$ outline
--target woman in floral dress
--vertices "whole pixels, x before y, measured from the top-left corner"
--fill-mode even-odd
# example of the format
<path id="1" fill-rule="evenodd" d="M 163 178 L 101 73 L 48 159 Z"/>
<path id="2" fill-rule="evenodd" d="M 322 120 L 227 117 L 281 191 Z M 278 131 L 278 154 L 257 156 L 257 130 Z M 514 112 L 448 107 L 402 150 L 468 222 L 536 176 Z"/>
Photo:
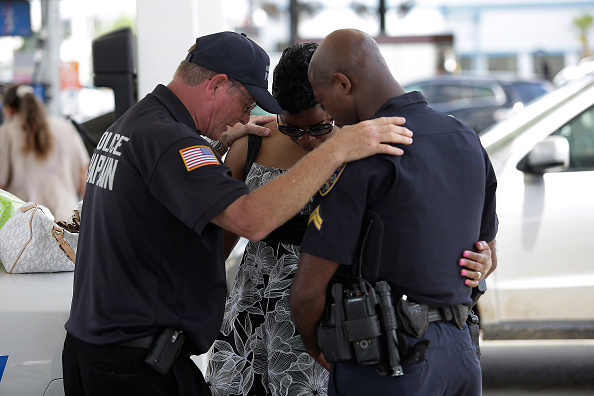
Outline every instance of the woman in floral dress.
<path id="1" fill-rule="evenodd" d="M 311 202 L 301 212 L 262 241 L 248 243 L 227 303 L 221 333 L 215 342 L 206 375 L 213 395 L 325 395 L 327 390 L 328 372 L 306 353 L 304 345 L 291 320 L 289 308 L 289 289 L 299 261 L 299 246 L 311 209 Z M 318 44 L 305 43 L 286 48 L 274 72 L 272 94 L 286 113 L 278 117 L 277 122 L 266 125 L 272 132 L 268 138 L 245 137 L 235 142 L 226 157 L 225 162 L 233 171 L 233 177 L 244 180 L 251 189 L 255 189 L 283 173 L 332 134 L 335 130 L 332 120 L 316 101 L 307 78 L 308 64 Z M 232 235 L 226 235 L 226 245 L 229 253 L 238 238 Z"/>

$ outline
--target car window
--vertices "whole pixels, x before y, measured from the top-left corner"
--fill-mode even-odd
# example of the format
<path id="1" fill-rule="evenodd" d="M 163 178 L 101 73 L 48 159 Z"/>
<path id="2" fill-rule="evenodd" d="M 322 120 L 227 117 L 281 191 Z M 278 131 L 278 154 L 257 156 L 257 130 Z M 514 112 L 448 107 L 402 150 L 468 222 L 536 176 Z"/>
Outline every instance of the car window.
<path id="1" fill-rule="evenodd" d="M 470 86 L 466 87 L 466 97 L 469 98 L 495 98 L 495 94 L 492 88 L 487 86 Z"/>
<path id="2" fill-rule="evenodd" d="M 440 103 L 447 102 L 464 99 L 465 95 L 465 87 L 461 85 L 451 85 L 443 84 L 445 85 L 436 86 L 435 99 L 436 97 L 436 103 Z"/>
<path id="3" fill-rule="evenodd" d="M 594 105 L 576 117 L 553 134 L 563 136 L 568 140 L 570 148 L 570 170 L 589 170 L 594 169 Z"/>
<path id="4" fill-rule="evenodd" d="M 414 90 L 420 90 L 427 99 L 429 103 L 443 103 L 467 99 L 486 98 L 495 98 L 495 94 L 492 88 L 487 86 L 470 85 L 466 85 L 458 83 L 452 84 L 418 84 L 407 87 L 409 91 Z"/>
<path id="5" fill-rule="evenodd" d="M 537 98 L 550 90 L 549 87 L 543 84 L 527 83 L 513 83 L 509 85 L 514 91 L 518 98 L 522 103 L 526 104 Z"/>
<path id="6" fill-rule="evenodd" d="M 410 85 L 406 87 L 407 91 L 420 91 L 424 95 L 428 102 L 432 104 L 445 102 L 449 101 L 448 97 L 453 94 L 456 95 L 455 91 L 455 87 L 449 86 L 445 86 L 441 84 L 425 84 L 421 83 L 419 84 Z M 444 87 L 449 87 L 445 90 L 444 92 Z"/>

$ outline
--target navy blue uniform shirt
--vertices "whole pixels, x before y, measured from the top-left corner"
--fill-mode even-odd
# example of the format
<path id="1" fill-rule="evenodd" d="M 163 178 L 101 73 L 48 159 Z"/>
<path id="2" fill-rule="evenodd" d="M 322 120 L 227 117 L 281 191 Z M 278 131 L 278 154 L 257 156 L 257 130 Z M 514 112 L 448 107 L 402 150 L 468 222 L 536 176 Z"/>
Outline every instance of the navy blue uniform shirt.
<path id="1" fill-rule="evenodd" d="M 358 262 L 358 248 L 367 231 L 368 219 L 373 217 L 374 223 L 366 241 L 362 276 L 369 280 L 386 280 L 390 283 L 393 295 L 404 294 L 417 301 L 434 306 L 470 304 L 470 288 L 464 284 L 458 261 L 465 249 L 473 249 L 475 242 L 480 240 L 491 241 L 495 238 L 498 223 L 495 211 L 496 178 L 489 159 L 474 131 L 457 120 L 428 107 L 422 93 L 412 92 L 388 100 L 373 117 L 398 116 L 407 118 L 405 126 L 414 132 L 414 144 L 404 147 L 404 156 L 378 155 L 346 164 L 337 170 L 333 176 L 319 191 L 301 248 L 303 252 L 344 265 L 351 265 Z"/>
<path id="2" fill-rule="evenodd" d="M 181 101 L 165 86 L 159 85 L 154 91 L 126 112 L 102 137 L 91 159 L 83 205 L 71 314 L 66 326 L 67 331 L 80 340 L 95 344 L 112 344 L 156 333 L 162 327 L 182 328 L 197 347 L 196 353 L 203 353 L 209 348 L 219 331 L 223 316 L 226 291 L 222 230 L 209 222 L 240 196 L 249 193 L 246 185 L 232 178 L 229 168 L 219 162 L 208 144 L 200 135 L 190 114 Z"/>

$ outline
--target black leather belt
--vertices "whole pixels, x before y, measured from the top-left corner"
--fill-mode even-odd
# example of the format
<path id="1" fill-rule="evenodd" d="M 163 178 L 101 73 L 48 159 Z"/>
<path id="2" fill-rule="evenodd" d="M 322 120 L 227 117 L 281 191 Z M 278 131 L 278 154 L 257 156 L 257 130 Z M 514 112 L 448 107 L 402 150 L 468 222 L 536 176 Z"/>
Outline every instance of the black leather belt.
<path id="1" fill-rule="evenodd" d="M 428 322 L 433 322 L 440 321 L 444 320 L 442 315 L 439 309 L 434 307 L 429 307 L 428 316 Z"/>
<path id="2" fill-rule="evenodd" d="M 156 335 L 151 335 L 143 337 L 134 339 L 115 344 L 115 345 L 122 346 L 133 347 L 138 348 L 149 349 L 155 339 Z"/>

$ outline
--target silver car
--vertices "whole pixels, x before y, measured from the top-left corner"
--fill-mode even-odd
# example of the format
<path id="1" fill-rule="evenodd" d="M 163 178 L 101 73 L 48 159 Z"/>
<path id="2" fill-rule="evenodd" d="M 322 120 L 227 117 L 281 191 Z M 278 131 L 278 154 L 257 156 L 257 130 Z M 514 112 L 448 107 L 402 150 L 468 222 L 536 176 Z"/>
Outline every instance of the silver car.
<path id="1" fill-rule="evenodd" d="M 594 338 L 594 266 L 590 248 L 594 242 L 594 74 L 589 74 L 556 89 L 526 107 L 522 112 L 486 130 L 480 137 L 489 154 L 498 178 L 497 207 L 500 223 L 497 239 L 499 266 L 487 280 L 488 290 L 477 305 L 485 339 L 520 338 Z"/>

